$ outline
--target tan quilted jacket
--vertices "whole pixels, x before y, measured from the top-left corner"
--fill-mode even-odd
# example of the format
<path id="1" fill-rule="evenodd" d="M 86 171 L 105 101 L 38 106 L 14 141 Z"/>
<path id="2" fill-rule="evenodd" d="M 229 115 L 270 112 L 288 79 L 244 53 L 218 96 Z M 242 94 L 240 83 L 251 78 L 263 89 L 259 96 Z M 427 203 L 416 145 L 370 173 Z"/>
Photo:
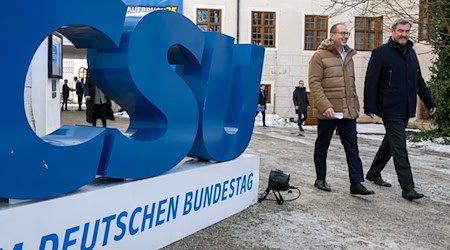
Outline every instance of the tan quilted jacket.
<path id="1" fill-rule="evenodd" d="M 324 111 L 330 107 L 336 112 L 343 112 L 344 119 L 358 119 L 360 108 L 355 83 L 354 63 L 352 58 L 356 53 L 356 51 L 347 47 L 347 54 L 343 63 L 341 62 L 339 54 L 332 41 L 326 39 L 321 44 L 310 60 L 309 65 L 309 80 L 310 90 L 314 104 L 314 115 L 319 119 L 330 119 L 323 115 Z"/>

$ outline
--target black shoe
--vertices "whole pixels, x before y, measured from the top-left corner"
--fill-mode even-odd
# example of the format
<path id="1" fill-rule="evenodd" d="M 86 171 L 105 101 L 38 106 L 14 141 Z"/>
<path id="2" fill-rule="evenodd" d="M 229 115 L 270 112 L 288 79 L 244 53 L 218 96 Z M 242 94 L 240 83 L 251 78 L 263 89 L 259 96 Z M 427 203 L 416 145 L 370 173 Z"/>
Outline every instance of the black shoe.
<path id="1" fill-rule="evenodd" d="M 300 125 L 299 130 L 302 132 L 304 132 L 304 130 Z"/>
<path id="2" fill-rule="evenodd" d="M 372 195 L 376 193 L 375 192 L 366 188 L 360 183 L 352 183 L 350 187 L 350 194 L 368 195 Z"/>
<path id="3" fill-rule="evenodd" d="M 314 184 L 315 187 L 319 189 L 324 191 L 331 192 L 331 188 L 330 187 L 325 180 L 316 180 Z"/>
<path id="4" fill-rule="evenodd" d="M 263 127 L 267 127 L 269 126 L 263 125 Z"/>
<path id="5" fill-rule="evenodd" d="M 81 109 L 77 109 L 77 111 L 83 111 L 83 109 L 79 108 Z"/>
<path id="6" fill-rule="evenodd" d="M 384 181 L 381 177 L 382 176 L 378 176 L 368 175 L 366 176 L 366 180 L 372 181 L 376 184 L 380 186 L 389 187 L 393 186 L 389 183 Z"/>
<path id="7" fill-rule="evenodd" d="M 407 189 L 402 191 L 402 197 L 410 201 L 414 200 L 415 199 L 419 199 L 424 197 L 425 196 L 421 193 L 416 192 L 415 190 L 411 188 L 412 189 Z"/>

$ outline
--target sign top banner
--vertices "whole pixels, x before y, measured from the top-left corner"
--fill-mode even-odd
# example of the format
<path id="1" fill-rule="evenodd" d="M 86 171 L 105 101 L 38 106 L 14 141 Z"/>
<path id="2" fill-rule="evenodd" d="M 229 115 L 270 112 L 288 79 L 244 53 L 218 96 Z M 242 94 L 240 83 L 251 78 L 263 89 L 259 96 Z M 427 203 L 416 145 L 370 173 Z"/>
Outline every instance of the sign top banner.
<path id="1" fill-rule="evenodd" d="M 122 0 L 125 4 L 129 6 L 128 11 L 129 12 L 144 12 L 156 10 L 162 9 L 161 8 L 170 10 L 182 14 L 182 12 L 183 0 Z M 149 9 L 145 9 L 146 6 Z"/>

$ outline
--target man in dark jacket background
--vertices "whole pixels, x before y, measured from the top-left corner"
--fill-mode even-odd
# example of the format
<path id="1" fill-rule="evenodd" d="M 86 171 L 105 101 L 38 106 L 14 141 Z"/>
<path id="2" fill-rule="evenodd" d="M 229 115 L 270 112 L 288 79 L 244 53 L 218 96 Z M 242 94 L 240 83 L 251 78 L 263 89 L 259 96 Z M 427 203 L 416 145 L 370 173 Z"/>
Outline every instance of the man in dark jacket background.
<path id="1" fill-rule="evenodd" d="M 267 127 L 265 118 L 266 114 L 265 112 L 266 110 L 266 98 L 265 89 L 265 85 L 260 85 L 260 89 L 259 93 L 257 110 L 256 115 L 257 116 L 259 111 L 260 113 L 261 111 L 262 117 L 263 127 Z"/>
<path id="2" fill-rule="evenodd" d="M 305 81 L 301 80 L 299 82 L 299 86 L 295 88 L 294 92 L 293 93 L 293 100 L 295 108 L 295 111 L 298 116 L 298 121 L 297 121 L 299 128 L 300 132 L 303 132 L 304 130 L 302 127 L 303 122 L 307 119 L 307 108 L 309 105 L 309 103 L 306 92 L 306 88 L 304 86 L 304 82 Z M 298 135 L 302 135 L 301 133 Z"/>
<path id="3" fill-rule="evenodd" d="M 373 50 L 366 73 L 364 95 L 364 112 L 372 118 L 376 115 L 382 118 L 386 132 L 385 136 L 371 166 L 366 176 L 367 180 L 373 181 L 379 185 L 388 187 L 392 186 L 381 178 L 381 172 L 392 156 L 400 185 L 402 189 L 402 197 L 408 200 L 423 198 L 423 194 L 416 192 L 406 147 L 406 130 L 408 119 L 415 116 L 417 95 L 422 99 L 430 114 L 434 114 L 436 110 L 436 105 L 422 77 L 419 63 L 412 42 L 408 40 L 412 24 L 406 19 L 397 19 L 391 26 L 391 36 L 388 42 Z"/>
<path id="4" fill-rule="evenodd" d="M 107 126 L 107 119 L 111 120 L 115 120 L 111 106 L 111 101 L 109 97 L 107 97 L 93 82 L 88 72 L 86 79 L 83 91 L 85 96 L 86 102 L 86 121 L 96 127 L 97 119 L 101 119 L 103 128 Z"/>
<path id="5" fill-rule="evenodd" d="M 83 84 L 79 81 L 77 77 L 74 77 L 74 80 L 76 88 L 75 88 L 78 99 L 78 103 L 79 107 L 78 107 L 77 111 L 81 111 L 84 109 L 82 109 L 83 91 Z"/>
<path id="6" fill-rule="evenodd" d="M 61 111 L 68 111 L 67 104 L 68 106 L 68 101 L 70 90 L 71 90 L 68 85 L 68 80 L 66 79 L 64 79 L 64 82 L 62 86 L 62 94 L 63 100 L 61 108 Z"/>

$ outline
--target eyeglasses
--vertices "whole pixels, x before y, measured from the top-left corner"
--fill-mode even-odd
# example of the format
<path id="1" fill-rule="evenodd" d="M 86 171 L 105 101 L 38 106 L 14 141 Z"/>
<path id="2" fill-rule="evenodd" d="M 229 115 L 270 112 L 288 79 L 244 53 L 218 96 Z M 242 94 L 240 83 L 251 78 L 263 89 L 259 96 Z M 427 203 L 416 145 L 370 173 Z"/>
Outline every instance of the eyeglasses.
<path id="1" fill-rule="evenodd" d="M 331 32 L 335 34 L 340 34 L 340 35 L 344 36 L 348 35 L 346 36 L 350 36 L 350 32 Z"/>

